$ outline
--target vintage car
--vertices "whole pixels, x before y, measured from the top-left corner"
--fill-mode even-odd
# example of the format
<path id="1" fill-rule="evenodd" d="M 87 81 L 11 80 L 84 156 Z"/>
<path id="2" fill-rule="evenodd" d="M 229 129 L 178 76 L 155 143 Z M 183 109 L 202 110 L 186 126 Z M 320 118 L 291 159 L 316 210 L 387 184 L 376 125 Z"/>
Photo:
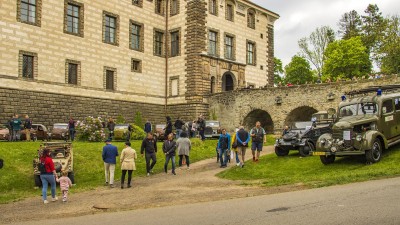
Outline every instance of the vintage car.
<path id="1" fill-rule="evenodd" d="M 314 150 L 318 138 L 323 134 L 331 132 L 331 126 L 332 118 L 330 121 L 327 111 L 322 111 L 312 115 L 312 121 L 295 122 L 292 124 L 288 132 L 281 137 L 276 140 L 275 147 L 275 152 L 277 156 L 284 156 L 288 155 L 290 150 L 298 150 L 300 155 L 304 157 L 308 156 L 310 151 Z"/>
<path id="2" fill-rule="evenodd" d="M 319 137 L 315 150 L 311 151 L 312 155 L 320 156 L 320 159 L 323 164 L 330 164 L 334 162 L 336 157 L 359 155 L 365 155 L 366 163 L 375 163 L 381 160 L 383 150 L 400 142 L 400 131 L 399 127 L 400 121 L 400 85 L 389 85 L 391 86 L 372 87 L 356 91 L 349 92 L 342 96 L 343 101 L 339 104 L 338 117 L 332 128 L 332 133 L 327 133 Z"/>
<path id="3" fill-rule="evenodd" d="M 69 142 L 46 142 L 42 144 L 37 152 L 37 155 L 33 161 L 33 172 L 34 176 L 35 186 L 39 187 L 43 185 L 42 184 L 40 177 L 39 165 L 44 149 L 49 149 L 51 153 L 51 157 L 53 160 L 56 171 L 59 177 L 61 176 L 61 171 L 68 171 L 68 176 L 71 180 L 74 185 L 75 181 L 74 179 L 73 164 L 73 153 L 72 144 Z"/>
<path id="4" fill-rule="evenodd" d="M 9 129 L 4 125 L 0 125 L 0 140 L 9 140 Z"/>
<path id="5" fill-rule="evenodd" d="M 117 124 L 116 126 L 115 124 L 114 133 L 114 139 L 117 140 L 126 140 L 129 130 L 128 131 L 129 124 Z"/>
<path id="6" fill-rule="evenodd" d="M 221 136 L 221 131 L 220 122 L 218 121 L 205 121 L 205 129 L 204 134 L 206 138 L 219 138 L 220 134 Z"/>
<path id="7" fill-rule="evenodd" d="M 42 140 L 46 141 L 50 139 L 50 134 L 45 126 L 41 124 L 32 124 L 31 133 L 30 131 L 31 137 L 31 139 L 35 141 L 38 140 Z M 21 130 L 20 135 L 20 140 L 26 140 L 26 137 L 25 130 Z"/>
<path id="8" fill-rule="evenodd" d="M 165 135 L 165 130 L 166 124 L 156 124 L 155 126 L 155 130 L 154 135 L 157 139 L 158 141 L 162 141 L 166 138 L 164 137 Z"/>
<path id="9" fill-rule="evenodd" d="M 53 140 L 65 140 L 65 141 L 69 139 L 68 123 L 55 123 L 51 131 L 50 138 Z"/>

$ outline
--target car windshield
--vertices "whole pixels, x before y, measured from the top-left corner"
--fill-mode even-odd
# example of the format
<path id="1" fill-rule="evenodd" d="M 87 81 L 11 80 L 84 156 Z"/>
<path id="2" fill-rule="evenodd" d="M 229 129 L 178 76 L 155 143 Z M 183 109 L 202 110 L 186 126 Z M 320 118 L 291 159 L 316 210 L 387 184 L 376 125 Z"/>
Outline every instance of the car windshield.
<path id="1" fill-rule="evenodd" d="M 296 122 L 292 125 L 292 129 L 307 129 L 311 128 L 312 124 L 312 122 L 310 121 L 306 121 L 308 122 Z"/>
<path id="2" fill-rule="evenodd" d="M 69 124 L 54 124 L 53 127 L 55 129 L 67 129 L 68 125 Z"/>
<path id="3" fill-rule="evenodd" d="M 206 121 L 206 126 L 209 127 L 219 127 L 220 125 L 220 123 L 215 121 Z"/>
<path id="4" fill-rule="evenodd" d="M 117 125 L 116 124 L 115 129 L 128 129 L 128 125 L 126 124 L 118 124 L 120 125 Z"/>
<path id="5" fill-rule="evenodd" d="M 376 103 L 368 102 L 364 103 L 359 103 L 345 106 L 340 108 L 339 112 L 339 116 L 342 117 L 354 116 L 359 115 L 376 115 L 378 112 L 378 108 Z"/>
<path id="6" fill-rule="evenodd" d="M 314 118 L 311 120 L 316 121 L 318 122 L 319 121 L 327 120 L 328 118 L 328 114 L 324 113 L 320 114 L 315 114 L 311 117 Z"/>

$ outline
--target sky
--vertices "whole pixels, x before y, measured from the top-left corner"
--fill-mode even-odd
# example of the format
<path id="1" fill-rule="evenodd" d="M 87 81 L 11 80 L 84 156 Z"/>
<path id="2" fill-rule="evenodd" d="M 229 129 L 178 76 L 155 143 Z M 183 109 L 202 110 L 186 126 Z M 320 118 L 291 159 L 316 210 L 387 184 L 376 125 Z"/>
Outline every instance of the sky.
<path id="1" fill-rule="evenodd" d="M 377 4 L 384 16 L 391 15 L 400 14 L 400 0 L 300 0 L 253 0 L 253 2 L 280 15 L 280 19 L 275 22 L 275 56 L 283 61 L 284 66 L 288 64 L 293 56 L 300 51 L 297 42 L 303 37 L 307 37 L 318 27 L 327 25 L 331 27 L 336 31 L 338 30 L 337 24 L 343 14 L 352 10 L 356 10 L 359 14 L 363 15 L 365 10 L 369 4 Z"/>

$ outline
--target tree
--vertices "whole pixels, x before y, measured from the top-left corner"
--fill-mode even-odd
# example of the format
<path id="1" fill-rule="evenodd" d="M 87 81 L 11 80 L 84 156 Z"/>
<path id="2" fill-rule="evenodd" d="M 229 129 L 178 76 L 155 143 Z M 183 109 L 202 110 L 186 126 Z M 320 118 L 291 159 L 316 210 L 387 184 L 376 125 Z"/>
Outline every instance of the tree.
<path id="1" fill-rule="evenodd" d="M 329 44 L 326 50 L 326 57 L 325 64 L 323 70 L 325 76 L 331 78 L 332 80 L 339 79 L 351 79 L 354 77 L 360 77 L 366 75 L 371 72 L 371 68 L 372 66 L 366 46 L 362 43 L 361 37 L 354 37 L 347 40 L 340 40 L 333 42 Z"/>
<path id="2" fill-rule="evenodd" d="M 291 62 L 287 65 L 285 67 L 285 81 L 289 83 L 296 84 L 306 84 L 304 83 L 309 82 L 313 81 L 313 73 L 311 69 L 311 67 L 308 61 L 304 58 L 300 56 L 296 55 L 292 57 Z"/>
<path id="3" fill-rule="evenodd" d="M 386 21 L 388 21 L 386 29 L 385 34 L 382 39 L 382 43 L 378 51 L 378 56 L 381 63 L 381 71 L 385 73 L 399 73 L 400 69 L 400 18 L 397 14 L 397 16 L 393 16 Z"/>
<path id="4" fill-rule="evenodd" d="M 279 84 L 283 83 L 283 79 L 281 75 L 284 72 L 283 67 L 282 61 L 278 58 L 274 57 L 274 83 L 275 85 L 279 85 Z"/>
<path id="5" fill-rule="evenodd" d="M 379 48 L 386 25 L 386 21 L 379 10 L 378 6 L 376 4 L 374 5 L 370 4 L 365 11 L 366 15 L 363 15 L 362 18 L 363 23 L 362 27 L 363 35 L 363 41 L 369 52 L 373 55 L 376 53 L 376 49 Z"/>
<path id="6" fill-rule="evenodd" d="M 346 40 L 351 38 L 353 37 L 360 36 L 362 33 L 362 21 L 360 15 L 354 10 L 351 11 L 342 15 L 342 17 L 338 23 L 339 29 L 338 33 L 342 35 L 342 39 Z"/>
<path id="7" fill-rule="evenodd" d="M 318 28 L 307 38 L 306 37 L 299 40 L 298 44 L 301 51 L 301 55 L 309 61 L 314 65 L 318 72 L 318 76 L 321 77 L 322 73 L 322 69 L 324 64 L 325 55 L 325 51 L 329 43 L 335 40 L 334 30 L 327 26 L 323 26 Z"/>

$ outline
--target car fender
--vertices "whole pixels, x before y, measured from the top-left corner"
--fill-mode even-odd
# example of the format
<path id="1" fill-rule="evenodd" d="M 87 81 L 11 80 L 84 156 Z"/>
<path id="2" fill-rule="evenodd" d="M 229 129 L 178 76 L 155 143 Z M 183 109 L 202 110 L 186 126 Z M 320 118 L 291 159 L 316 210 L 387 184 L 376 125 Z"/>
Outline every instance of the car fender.
<path id="1" fill-rule="evenodd" d="M 381 132 L 373 130 L 370 130 L 365 133 L 363 138 L 364 138 L 363 144 L 362 147 L 367 150 L 372 149 L 372 147 L 373 143 L 376 138 L 380 138 L 383 142 L 383 145 L 386 150 L 388 147 L 388 142 L 384 135 Z"/>

